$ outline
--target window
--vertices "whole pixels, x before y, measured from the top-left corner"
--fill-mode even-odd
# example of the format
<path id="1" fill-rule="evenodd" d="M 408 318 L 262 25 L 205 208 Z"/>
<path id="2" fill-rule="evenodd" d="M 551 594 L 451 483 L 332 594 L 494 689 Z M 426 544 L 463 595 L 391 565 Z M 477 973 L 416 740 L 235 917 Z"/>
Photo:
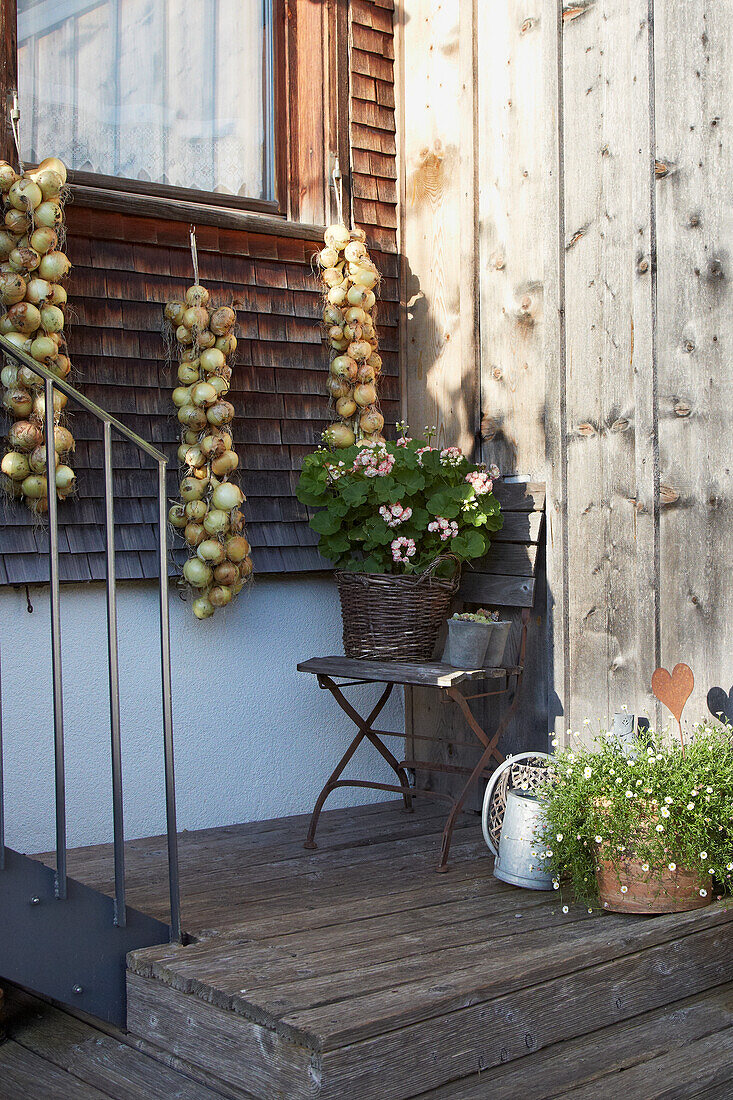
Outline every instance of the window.
<path id="1" fill-rule="evenodd" d="M 144 189 L 154 189 L 153 185 L 191 189 L 244 199 L 275 201 L 275 148 L 273 0 L 17 0 L 18 68 L 22 154 L 31 164 L 49 155 L 59 155 L 73 171 L 144 182 Z"/>

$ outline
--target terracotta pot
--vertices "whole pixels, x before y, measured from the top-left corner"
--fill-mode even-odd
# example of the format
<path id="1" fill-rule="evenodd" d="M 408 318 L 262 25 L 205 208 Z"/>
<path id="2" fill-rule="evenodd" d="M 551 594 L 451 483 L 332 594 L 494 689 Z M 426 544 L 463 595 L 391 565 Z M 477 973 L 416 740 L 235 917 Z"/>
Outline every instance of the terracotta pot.
<path id="1" fill-rule="evenodd" d="M 709 905 L 713 899 L 711 879 L 694 871 L 678 868 L 673 872 L 667 869 L 643 871 L 641 862 L 632 858 L 618 865 L 606 860 L 599 860 L 596 876 L 601 907 L 609 911 L 640 914 L 658 914 L 688 911 Z M 705 896 L 700 895 L 700 889 L 707 891 Z"/>

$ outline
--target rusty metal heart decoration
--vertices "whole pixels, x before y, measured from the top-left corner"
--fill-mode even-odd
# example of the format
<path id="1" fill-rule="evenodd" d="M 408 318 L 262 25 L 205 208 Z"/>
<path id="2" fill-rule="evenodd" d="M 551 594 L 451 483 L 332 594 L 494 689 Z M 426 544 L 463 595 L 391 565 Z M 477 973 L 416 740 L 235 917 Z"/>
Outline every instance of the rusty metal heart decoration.
<path id="1" fill-rule="evenodd" d="M 651 683 L 652 690 L 657 699 L 670 710 L 677 721 L 683 756 L 685 751 L 685 745 L 681 722 L 683 709 L 694 688 L 694 676 L 690 667 L 683 663 L 678 663 L 674 668 L 671 674 L 663 667 L 656 669 L 652 676 Z"/>
<path id="2" fill-rule="evenodd" d="M 656 669 L 652 676 L 651 685 L 653 693 L 662 704 L 667 707 L 680 724 L 684 707 L 694 688 L 694 676 L 689 666 L 683 663 L 678 663 L 674 668 L 671 674 L 663 667 Z"/>

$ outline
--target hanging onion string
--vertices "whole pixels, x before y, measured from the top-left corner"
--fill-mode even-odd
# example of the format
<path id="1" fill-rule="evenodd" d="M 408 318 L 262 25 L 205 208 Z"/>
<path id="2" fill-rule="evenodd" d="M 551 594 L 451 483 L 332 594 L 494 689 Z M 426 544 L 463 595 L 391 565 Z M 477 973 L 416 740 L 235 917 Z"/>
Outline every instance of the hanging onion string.
<path id="1" fill-rule="evenodd" d="M 168 516 L 171 525 L 181 533 L 190 555 L 183 568 L 183 579 L 194 595 L 192 610 L 197 619 L 208 618 L 235 598 L 253 571 L 249 541 L 243 536 L 244 524 L 241 508 L 245 498 L 239 486 L 229 479 L 240 464 L 228 429 L 236 410 L 224 397 L 229 389 L 231 367 L 228 361 L 238 347 L 234 329 L 236 314 L 229 306 L 212 306 L 208 290 L 197 283 L 187 289 L 184 299 L 168 302 L 164 311 L 168 339 L 175 335 L 178 352 L 177 380 L 180 384 L 172 391 L 172 400 L 182 431 L 178 454 L 184 474 L 179 486 L 180 502 L 173 503 Z"/>
<path id="2" fill-rule="evenodd" d="M 66 351 L 64 307 L 68 297 L 61 283 L 72 267 L 62 248 L 65 234 L 63 204 L 66 168 L 58 158 L 46 158 L 35 170 L 27 169 L 22 175 L 6 162 L 0 162 L 0 193 L 2 197 L 2 224 L 0 234 L 0 330 L 9 341 L 62 379 L 72 370 Z M 3 486 L 15 496 L 24 498 L 36 515 L 47 512 L 48 475 L 45 464 L 43 379 L 28 368 L 15 366 L 8 358 L 2 370 L 2 405 L 14 420 L 7 437 L 9 449 L 2 459 Z M 54 486 L 60 501 L 74 493 L 77 479 L 69 462 L 75 446 L 73 434 L 60 423 L 67 397 L 56 390 L 54 394 L 54 441 L 57 456 Z"/>
<path id="3" fill-rule="evenodd" d="M 317 255 L 325 296 L 322 318 L 325 336 L 331 355 L 327 388 L 338 418 L 324 433 L 324 441 L 331 447 L 344 448 L 359 440 L 369 443 L 383 441 L 382 431 L 384 420 L 379 410 L 376 384 L 382 364 L 372 312 L 375 308 L 379 274 L 369 255 L 362 230 L 349 230 L 342 224 L 328 226 L 324 235 L 325 246 Z"/>

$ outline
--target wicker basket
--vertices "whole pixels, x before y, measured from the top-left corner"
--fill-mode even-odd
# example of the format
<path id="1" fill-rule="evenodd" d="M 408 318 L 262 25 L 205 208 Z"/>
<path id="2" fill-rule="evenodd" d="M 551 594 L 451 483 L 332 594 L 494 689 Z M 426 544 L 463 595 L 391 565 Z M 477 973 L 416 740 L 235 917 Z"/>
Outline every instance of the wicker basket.
<path id="1" fill-rule="evenodd" d="M 342 608 L 344 652 L 347 657 L 385 661 L 394 660 L 428 660 L 432 658 L 438 633 L 449 612 L 451 601 L 458 589 L 458 574 L 449 580 L 435 578 L 432 573 L 439 559 L 424 574 L 408 576 L 343 572 L 335 573 Z"/>

